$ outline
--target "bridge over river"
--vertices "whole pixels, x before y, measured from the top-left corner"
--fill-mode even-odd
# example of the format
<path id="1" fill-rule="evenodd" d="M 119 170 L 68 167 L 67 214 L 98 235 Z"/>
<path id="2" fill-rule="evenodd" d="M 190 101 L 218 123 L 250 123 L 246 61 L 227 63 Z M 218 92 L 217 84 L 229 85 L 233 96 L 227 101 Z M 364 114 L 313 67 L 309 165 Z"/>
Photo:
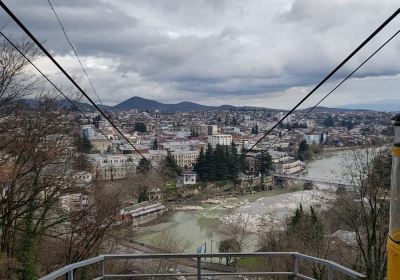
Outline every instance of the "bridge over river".
<path id="1" fill-rule="evenodd" d="M 274 174 L 274 179 L 279 182 L 280 181 L 294 181 L 307 183 L 316 184 L 321 184 L 339 187 L 355 187 L 352 185 L 348 182 L 342 180 L 338 180 L 338 181 L 328 179 L 316 178 L 298 175 Z"/>

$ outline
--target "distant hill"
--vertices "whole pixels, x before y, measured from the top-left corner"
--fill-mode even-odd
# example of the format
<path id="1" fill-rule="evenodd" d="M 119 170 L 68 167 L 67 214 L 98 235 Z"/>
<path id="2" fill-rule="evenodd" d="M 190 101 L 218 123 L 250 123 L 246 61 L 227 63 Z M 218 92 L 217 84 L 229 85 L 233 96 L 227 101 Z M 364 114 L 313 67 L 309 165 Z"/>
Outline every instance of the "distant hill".
<path id="1" fill-rule="evenodd" d="M 201 111 L 217 109 L 222 110 L 228 110 L 234 106 L 224 105 L 218 107 L 212 106 L 208 106 L 199 104 L 192 102 L 182 102 L 175 104 L 166 104 L 136 96 L 128 99 L 110 108 L 111 110 L 124 111 L 124 110 L 137 109 L 141 111 L 151 110 L 155 110 L 157 109 L 164 112 L 178 112 Z"/>
<path id="2" fill-rule="evenodd" d="M 261 110 L 286 111 L 286 110 L 269 109 L 269 108 L 247 106 L 237 107 L 230 105 L 212 106 L 202 105 L 197 103 L 185 101 L 174 104 L 167 104 L 152 100 L 136 96 L 134 96 L 114 106 L 104 105 L 104 106 L 97 104 L 102 110 L 103 108 L 107 111 L 127 111 L 131 109 L 137 109 L 140 111 L 155 110 L 157 109 L 163 112 L 185 112 L 196 111 L 219 110 L 224 111 L 233 108 L 239 108 Z M 365 108 L 355 109 L 350 107 L 344 106 L 338 108 L 334 108 L 318 106 L 315 110 L 327 112 L 345 112 L 356 111 L 363 112 L 374 111 L 374 108 L 369 108 Z M 94 110 L 93 106 L 84 102 L 76 102 L 79 108 L 86 110 Z M 21 102 L 33 106 L 38 102 L 33 99 L 21 99 Z M 400 108 L 394 103 L 390 109 L 392 110 L 381 110 L 384 111 L 398 111 Z M 60 106 L 67 107 L 71 106 L 68 101 L 64 100 L 60 102 Z M 305 112 L 311 108 L 307 108 L 298 111 Z"/>
<path id="3" fill-rule="evenodd" d="M 335 113 L 336 111 L 337 113 L 344 112 L 348 112 L 352 111 L 365 112 L 372 111 L 374 110 L 360 109 L 342 108 L 334 108 L 318 106 L 313 110 L 315 111 L 319 111 Z M 310 108 L 302 109 L 302 111 L 308 111 L 311 107 Z"/>

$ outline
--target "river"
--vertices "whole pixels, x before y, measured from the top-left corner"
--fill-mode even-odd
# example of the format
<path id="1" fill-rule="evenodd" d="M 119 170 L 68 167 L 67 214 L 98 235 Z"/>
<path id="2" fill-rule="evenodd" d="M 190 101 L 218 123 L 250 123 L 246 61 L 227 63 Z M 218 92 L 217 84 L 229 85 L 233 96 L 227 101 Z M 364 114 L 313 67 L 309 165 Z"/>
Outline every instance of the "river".
<path id="1" fill-rule="evenodd" d="M 183 243 L 186 243 L 185 252 L 192 253 L 202 244 L 207 243 L 207 252 L 216 252 L 217 247 L 225 224 L 234 223 L 245 221 L 251 234 L 248 241 L 247 250 L 252 252 L 256 247 L 257 231 L 260 224 L 270 228 L 278 228 L 282 226 L 286 218 L 302 203 L 304 207 L 314 206 L 324 208 L 335 198 L 331 190 L 325 188 L 303 191 L 299 186 L 286 189 L 278 189 L 251 194 L 236 198 L 219 198 L 201 203 L 195 206 L 168 212 L 157 224 L 144 227 L 135 235 L 135 239 L 144 243 L 152 245 L 157 244 L 167 232 L 174 236 Z M 338 176 L 341 172 L 340 166 L 345 151 L 330 151 L 307 163 L 307 176 L 315 178 L 332 179 Z"/>

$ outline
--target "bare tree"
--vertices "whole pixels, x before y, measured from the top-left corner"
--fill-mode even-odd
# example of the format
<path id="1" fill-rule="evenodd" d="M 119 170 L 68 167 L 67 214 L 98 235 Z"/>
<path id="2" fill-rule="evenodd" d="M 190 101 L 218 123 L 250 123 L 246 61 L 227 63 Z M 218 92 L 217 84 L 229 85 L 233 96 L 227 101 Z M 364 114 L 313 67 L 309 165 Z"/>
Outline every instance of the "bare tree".
<path id="1" fill-rule="evenodd" d="M 245 248 L 246 248 L 249 243 L 250 233 L 248 230 L 248 226 L 250 222 L 250 217 L 246 215 L 240 214 L 235 216 L 233 211 L 228 212 L 228 216 L 234 217 L 232 220 L 225 224 L 220 233 L 221 239 L 219 246 L 219 252 L 241 252 Z M 229 264 L 232 258 L 226 257 L 226 264 Z"/>
<path id="2" fill-rule="evenodd" d="M 37 78 L 25 71 L 29 68 L 30 64 L 23 56 L 2 37 L 0 39 L 0 69 L 1 67 L 0 76 L 0 117 L 4 117 L 12 109 L 9 107 L 16 99 L 29 95 L 34 94 L 37 89 Z M 39 52 L 35 44 L 26 38 L 12 38 L 16 46 L 32 61 L 38 58 Z"/>
<path id="3" fill-rule="evenodd" d="M 0 209 L 0 228 L 1 232 L 0 249 L 9 259 L 17 259 L 23 266 L 20 273 L 28 273 L 30 278 L 35 278 L 35 242 L 47 229 L 60 223 L 63 219 L 57 205 L 60 196 L 68 192 L 76 183 L 74 178 L 73 159 L 75 155 L 72 138 L 67 134 L 74 129 L 66 116 L 70 113 L 57 109 L 54 98 L 41 98 L 35 108 L 26 107 L 15 110 L 9 119 L 5 120 L 13 128 L 2 134 L 0 141 L 2 149 L 0 151 L 0 166 L 3 171 L 1 178 Z M 12 272 L 10 267 L 7 272 L 9 277 Z"/>
<path id="4" fill-rule="evenodd" d="M 344 176 L 353 187 L 340 195 L 335 206 L 338 217 L 347 229 L 355 233 L 358 257 L 356 258 L 359 262 L 353 262 L 353 267 L 365 273 L 368 279 L 378 280 L 385 279 L 387 258 L 386 243 L 388 233 L 389 211 L 389 200 L 391 163 L 389 149 L 380 144 L 376 145 L 365 143 L 359 148 L 353 149 L 348 152 L 343 163 L 344 169 Z"/>
<path id="5" fill-rule="evenodd" d="M 110 192 L 106 190 L 101 186 L 97 186 L 93 196 L 93 201 L 87 206 L 77 211 L 71 212 L 67 223 L 63 224 L 63 227 L 60 233 L 65 241 L 65 260 L 61 263 L 71 263 L 80 261 L 97 254 L 102 250 L 103 242 L 106 233 L 115 219 L 121 208 L 119 193 L 115 192 Z"/>

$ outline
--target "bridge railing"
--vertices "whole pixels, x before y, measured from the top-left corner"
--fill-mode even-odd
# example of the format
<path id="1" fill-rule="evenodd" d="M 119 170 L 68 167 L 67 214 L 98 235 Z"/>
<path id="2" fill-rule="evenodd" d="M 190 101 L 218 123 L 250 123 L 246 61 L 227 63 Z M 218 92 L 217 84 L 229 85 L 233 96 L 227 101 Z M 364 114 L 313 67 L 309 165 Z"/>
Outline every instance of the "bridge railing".
<path id="1" fill-rule="evenodd" d="M 334 272 L 355 279 L 363 279 L 366 277 L 359 273 L 334 262 L 294 252 L 256 252 L 252 253 L 234 253 L 188 254 L 131 254 L 109 255 L 102 255 L 90 259 L 65 266 L 54 272 L 39 279 L 42 280 L 52 280 L 67 276 L 67 280 L 73 280 L 75 270 L 91 265 L 98 265 L 98 277 L 94 279 L 102 279 L 138 277 L 156 277 L 160 278 L 175 277 L 194 277 L 199 280 L 204 279 L 201 277 L 224 276 L 262 276 L 285 275 L 295 280 L 302 279 L 315 280 L 314 278 L 301 274 L 299 267 L 299 263 L 301 260 L 318 264 L 326 267 L 328 280 L 334 280 Z M 275 271 L 271 272 L 264 271 L 252 272 L 210 272 L 202 270 L 202 263 L 201 259 L 208 258 L 227 258 L 257 257 L 288 257 L 292 258 L 293 262 L 292 270 L 279 272 Z M 153 259 L 187 259 L 196 260 L 195 273 L 146 273 L 116 274 L 108 273 L 105 268 L 105 262 L 112 260 L 150 260 Z"/>

